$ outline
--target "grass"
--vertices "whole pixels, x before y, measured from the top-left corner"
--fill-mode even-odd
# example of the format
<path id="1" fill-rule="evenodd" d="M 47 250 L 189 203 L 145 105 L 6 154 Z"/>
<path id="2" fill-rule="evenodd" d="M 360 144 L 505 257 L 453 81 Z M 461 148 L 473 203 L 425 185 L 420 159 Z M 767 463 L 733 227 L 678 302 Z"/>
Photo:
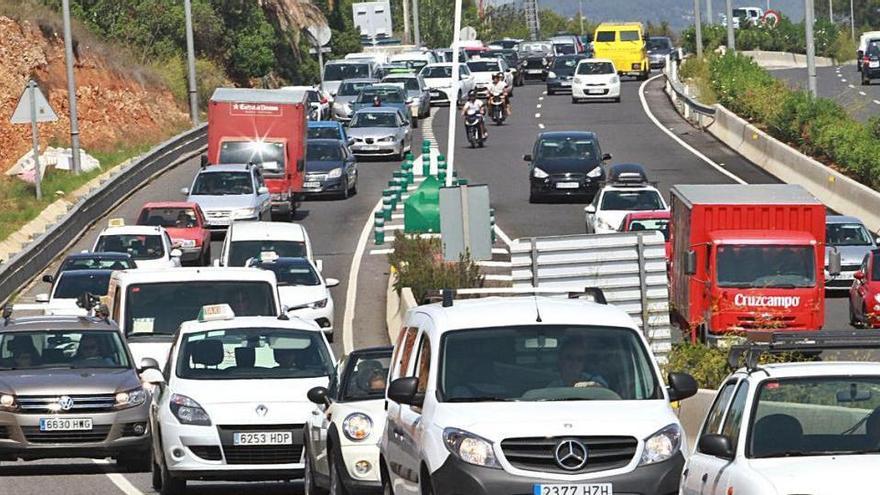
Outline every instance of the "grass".
<path id="1" fill-rule="evenodd" d="M 706 58 L 701 59 L 694 57 L 690 57 L 681 65 L 679 75 L 681 80 L 690 83 L 697 93 L 696 97 L 702 104 L 711 105 L 717 103 L 717 96 L 711 84 L 709 72 L 709 62 Z"/>

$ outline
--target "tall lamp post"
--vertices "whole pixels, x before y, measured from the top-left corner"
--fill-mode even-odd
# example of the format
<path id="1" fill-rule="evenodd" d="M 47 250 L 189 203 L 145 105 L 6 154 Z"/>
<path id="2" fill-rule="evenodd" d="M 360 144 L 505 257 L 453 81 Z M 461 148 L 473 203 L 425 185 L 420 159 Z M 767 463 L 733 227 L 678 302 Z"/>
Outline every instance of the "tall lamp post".
<path id="1" fill-rule="evenodd" d="M 187 51 L 188 74 L 189 98 L 191 119 L 193 126 L 199 126 L 199 114 L 198 95 L 196 83 L 195 61 L 193 31 L 192 17 L 191 0 L 184 0 L 186 37 Z"/>
<path id="2" fill-rule="evenodd" d="M 805 19 L 806 41 L 807 68 L 808 74 L 808 88 L 813 97 L 817 96 L 816 66 L 815 55 L 814 24 L 814 4 L 813 0 L 805 0 Z"/>
<path id="3" fill-rule="evenodd" d="M 71 23 L 70 14 L 70 5 L 69 0 L 62 1 L 66 67 L 67 76 L 70 128 L 72 157 L 71 158 L 71 171 L 77 175 L 81 172 L 80 153 L 80 141 L 78 121 L 76 88 L 74 70 L 74 59 L 72 43 Z"/>

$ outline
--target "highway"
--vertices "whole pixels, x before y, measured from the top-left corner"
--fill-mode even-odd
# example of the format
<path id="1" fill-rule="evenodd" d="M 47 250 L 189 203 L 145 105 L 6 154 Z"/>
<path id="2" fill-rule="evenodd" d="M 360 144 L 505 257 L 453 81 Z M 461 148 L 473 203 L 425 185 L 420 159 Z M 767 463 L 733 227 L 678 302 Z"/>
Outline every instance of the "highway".
<path id="1" fill-rule="evenodd" d="M 853 62 L 842 65 L 817 68 L 817 88 L 819 96 L 832 99 L 841 104 L 848 113 L 861 121 L 866 121 L 872 117 L 880 116 L 880 80 L 874 80 L 870 86 L 861 86 L 861 76 Z M 807 72 L 805 68 L 790 69 L 770 70 L 773 75 L 788 82 L 792 87 L 807 88 Z"/>
<path id="2" fill-rule="evenodd" d="M 680 183 L 722 184 L 735 182 L 768 183 L 777 181 L 726 147 L 684 123 L 672 109 L 661 89 L 663 84 L 657 79 L 644 83 L 624 81 L 622 103 L 571 104 L 569 95 L 546 96 L 541 84 L 516 88 L 513 118 L 504 127 L 489 126 L 490 136 L 486 149 L 468 149 L 460 127 L 455 164 L 461 176 L 469 178 L 472 184 L 488 183 L 499 226 L 510 238 L 584 233 L 584 203 L 529 204 L 527 168 L 521 156 L 530 152 L 536 135 L 540 130 L 588 129 L 598 133 L 604 151 L 614 154 L 613 163 L 633 162 L 643 164 L 665 195 L 672 185 Z M 348 200 L 326 200 L 305 202 L 298 219 L 308 228 L 318 258 L 324 260 L 326 274 L 343 282 L 335 291 L 337 332 L 341 333 L 349 270 L 361 235 L 383 188 L 398 164 L 390 162 L 360 162 L 359 194 Z M 43 495 L 60 491 L 67 495 L 151 494 L 150 473 L 125 474 L 114 472 L 114 465 L 82 460 L 64 460 L 33 463 L 0 463 L 0 494 Z M 356 325 L 353 340 L 355 347 L 387 343 L 384 325 L 384 278 L 380 272 L 362 272 L 357 289 Z M 145 201 L 179 199 L 178 189 L 189 184 L 198 166 L 195 160 L 171 170 L 143 188 L 119 206 L 108 218 L 122 216 L 130 223 Z M 253 494 L 299 493 L 300 483 L 262 483 L 258 484 L 192 483 L 193 494 Z M 832 299 L 827 306 L 826 328 L 843 328 L 847 325 L 845 299 Z M 446 148 L 448 109 L 434 110 L 433 129 L 444 152 Z M 87 249 L 107 220 L 103 220 L 72 246 L 71 251 Z M 47 289 L 41 283 L 27 289 L 22 302 Z M 341 337 L 333 345 L 339 357 Z M 413 143 L 422 142 L 419 130 Z M 211 250 L 219 255 L 219 242 Z"/>

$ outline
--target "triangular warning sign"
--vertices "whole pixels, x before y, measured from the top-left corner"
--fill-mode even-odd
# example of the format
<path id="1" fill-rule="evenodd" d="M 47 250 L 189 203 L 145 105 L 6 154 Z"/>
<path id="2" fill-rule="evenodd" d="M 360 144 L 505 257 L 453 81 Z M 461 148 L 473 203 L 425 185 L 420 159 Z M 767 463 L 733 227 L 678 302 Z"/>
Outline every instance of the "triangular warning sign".
<path id="1" fill-rule="evenodd" d="M 26 87 L 10 120 L 14 124 L 28 124 L 32 122 L 31 105 L 31 84 L 29 83 Z M 49 104 L 45 96 L 40 89 L 35 83 L 32 85 L 35 99 L 36 117 L 36 122 L 54 122 L 59 119 Z"/>

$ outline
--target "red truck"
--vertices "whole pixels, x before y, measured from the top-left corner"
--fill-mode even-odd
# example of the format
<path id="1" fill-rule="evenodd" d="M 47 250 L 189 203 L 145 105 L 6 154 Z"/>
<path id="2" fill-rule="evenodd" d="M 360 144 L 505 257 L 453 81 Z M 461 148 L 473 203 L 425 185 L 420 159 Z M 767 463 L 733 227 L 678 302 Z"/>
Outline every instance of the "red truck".
<path id="1" fill-rule="evenodd" d="M 799 185 L 773 184 L 769 185 L 676 185 L 671 190 L 671 237 L 673 256 L 671 268 L 672 316 L 694 341 L 716 343 L 719 338 L 752 330 L 819 330 L 824 322 L 824 295 L 825 206 Z M 830 261 L 830 272 L 840 263 L 839 257 Z"/>
<path id="2" fill-rule="evenodd" d="M 302 189 L 306 159 L 307 115 L 309 108 L 304 91 L 271 89 L 217 88 L 212 96 L 208 111 L 208 147 L 207 162 L 211 164 L 230 164 L 253 163 L 261 166 L 266 184 L 271 194 L 273 215 L 283 218 L 293 218 Z"/>

